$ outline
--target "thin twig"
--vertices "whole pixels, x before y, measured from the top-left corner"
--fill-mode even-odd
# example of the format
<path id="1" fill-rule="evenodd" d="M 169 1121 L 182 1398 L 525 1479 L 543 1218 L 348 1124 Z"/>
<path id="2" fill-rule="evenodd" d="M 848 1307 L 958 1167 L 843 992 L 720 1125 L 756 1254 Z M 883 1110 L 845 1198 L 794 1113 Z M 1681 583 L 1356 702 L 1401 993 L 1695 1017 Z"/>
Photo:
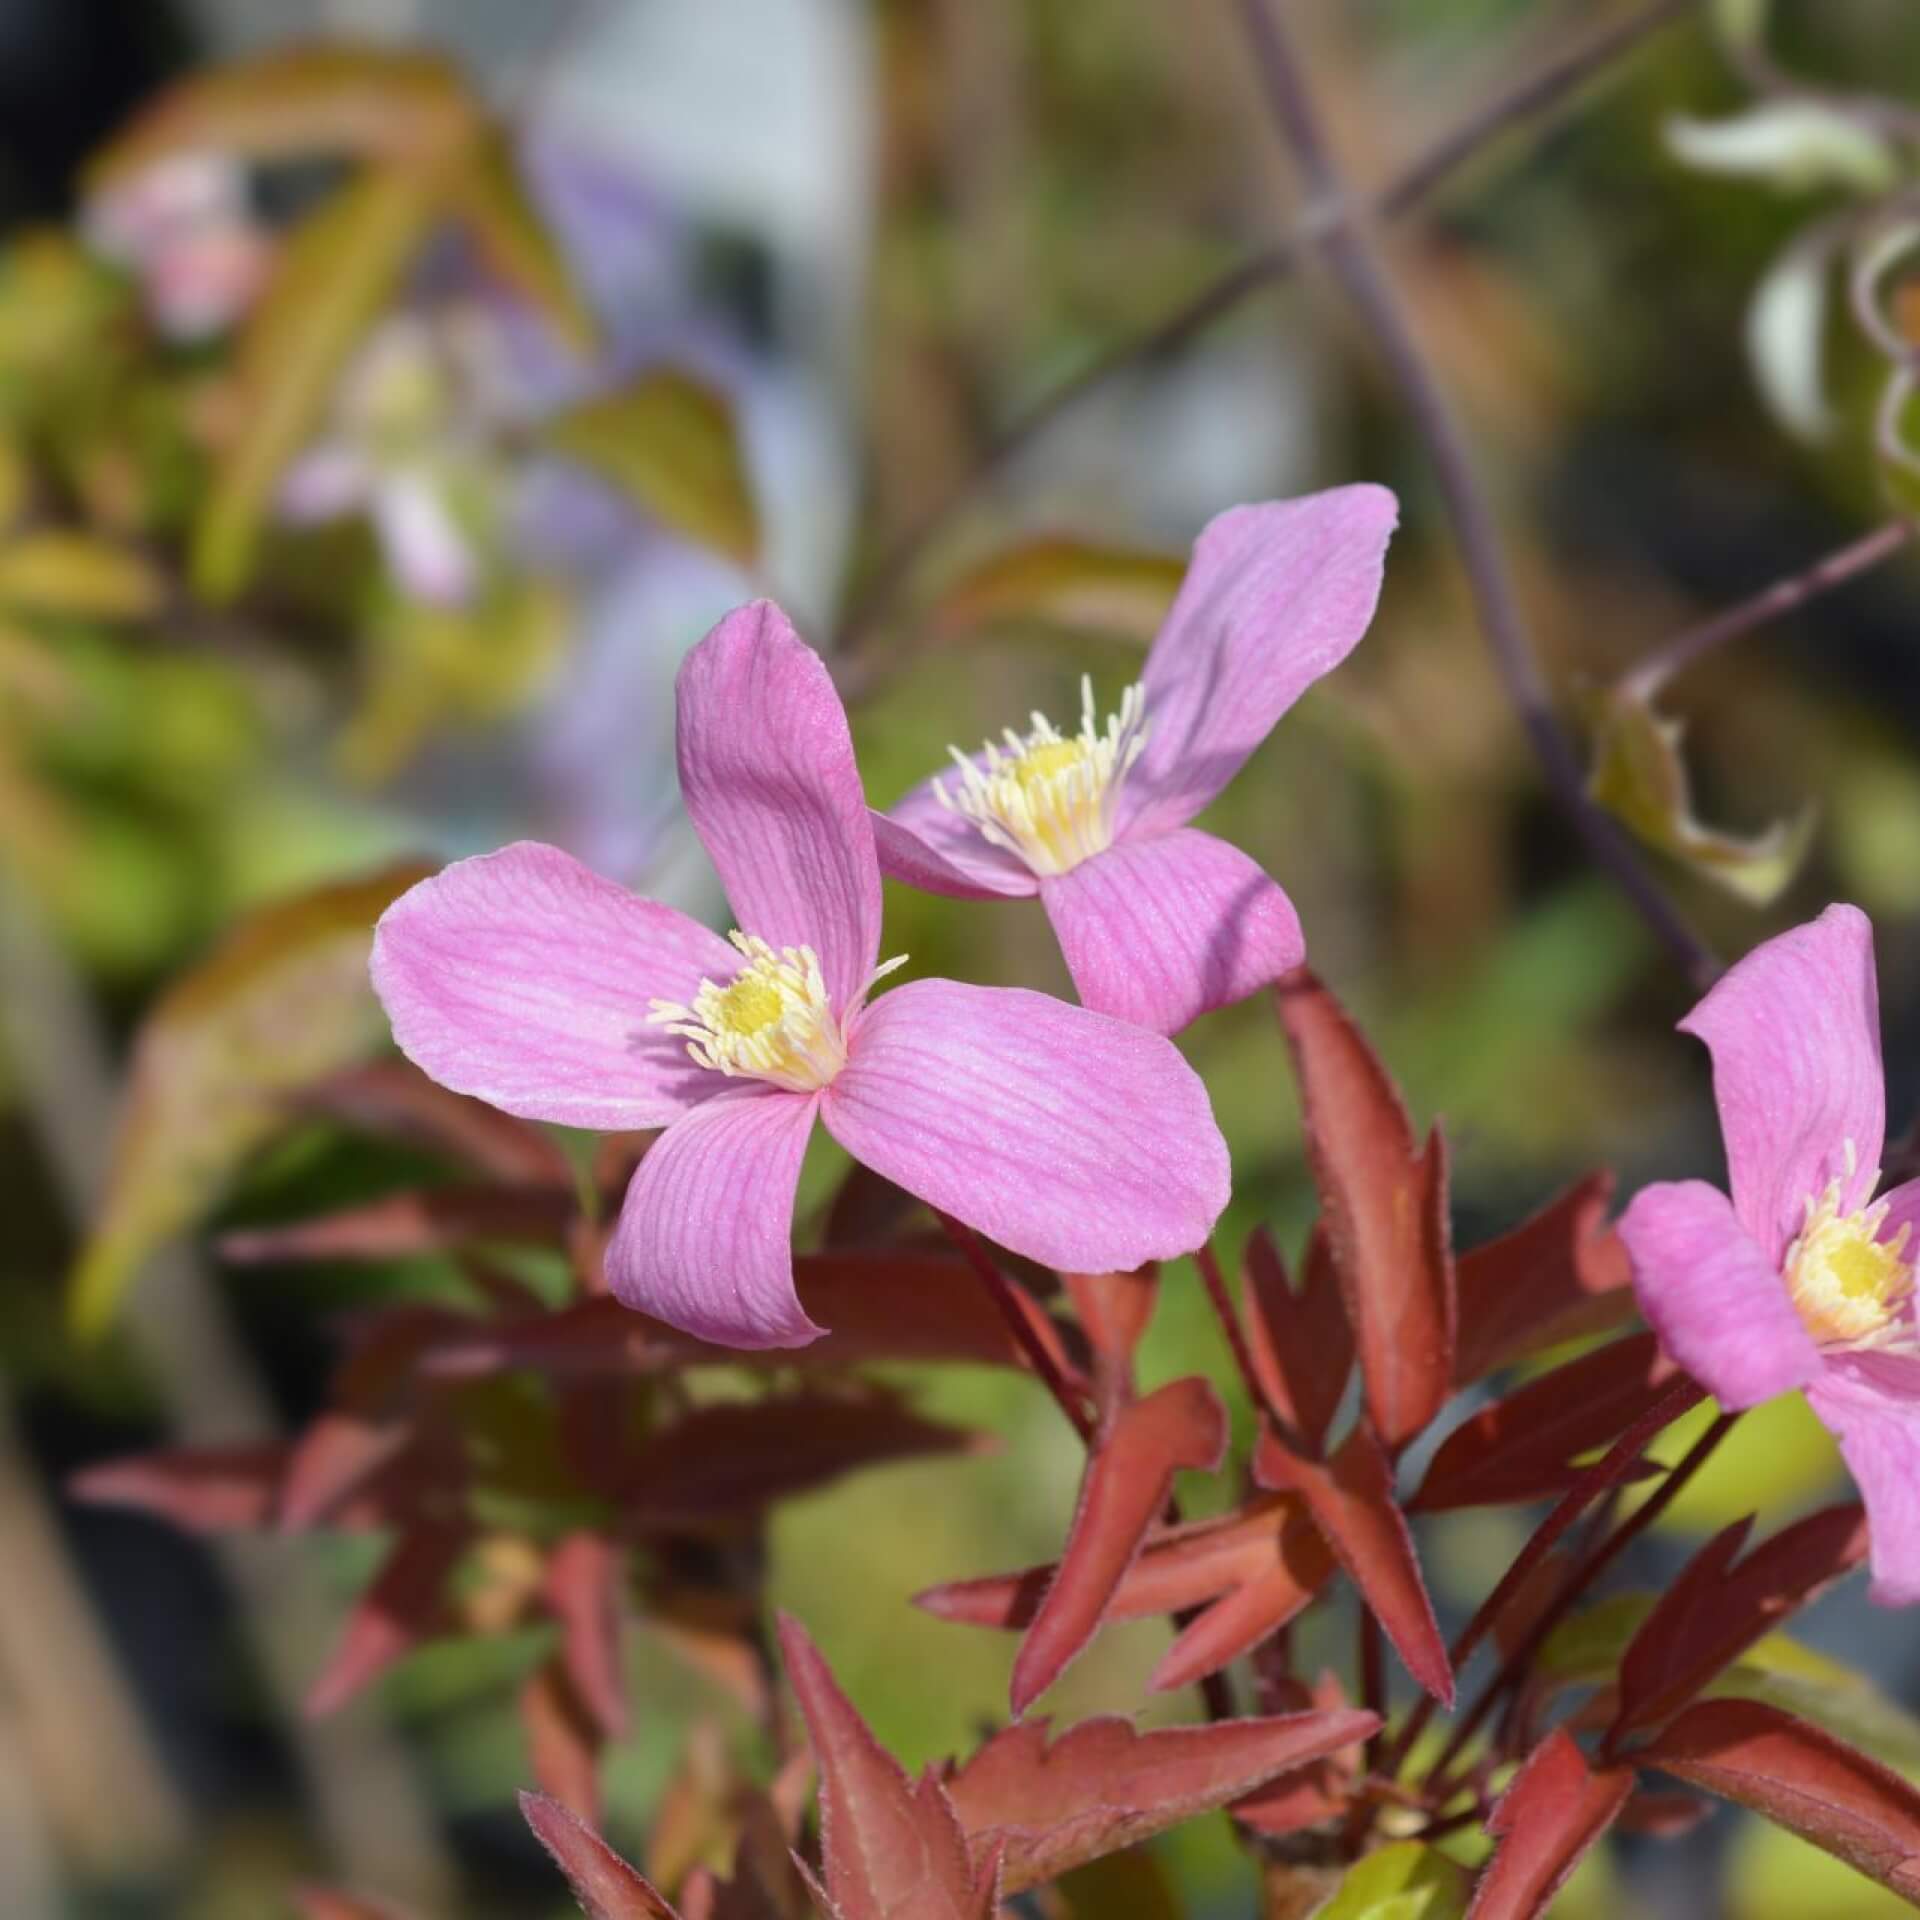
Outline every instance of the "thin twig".
<path id="1" fill-rule="evenodd" d="M 1241 0 L 1241 14 L 1270 109 L 1299 167 L 1319 230 L 1318 248 L 1387 364 L 1434 468 L 1491 653 L 1556 801 L 1599 865 L 1611 875 L 1696 986 L 1705 987 L 1718 971 L 1718 962 L 1653 881 L 1625 833 L 1590 800 L 1576 751 L 1556 717 L 1508 567 L 1494 515 L 1475 474 L 1472 456 L 1451 404 L 1433 375 L 1400 297 L 1378 254 L 1363 207 L 1354 202 L 1322 129 L 1302 65 L 1282 20 L 1282 0 Z"/>
<path id="2" fill-rule="evenodd" d="M 1684 1377 L 1617 1439 L 1598 1463 L 1587 1469 L 1542 1521 L 1491 1593 L 1455 1639 L 1449 1650 L 1450 1665 L 1457 1674 L 1517 1597 L 1540 1564 L 1596 1499 L 1618 1485 L 1639 1459 L 1651 1439 L 1705 1397 L 1703 1388 Z M 1436 1704 L 1431 1695 L 1423 1695 L 1381 1760 L 1381 1771 L 1392 1774 L 1399 1770 L 1432 1717 Z"/>
<path id="3" fill-rule="evenodd" d="M 1498 1700 L 1525 1677 L 1538 1653 L 1578 1599 L 1590 1591 L 1603 1573 L 1660 1517 L 1711 1456 L 1740 1415 L 1723 1412 L 1666 1475 L 1657 1490 L 1604 1541 L 1578 1563 L 1547 1606 L 1453 1730 L 1447 1744 L 1428 1774 L 1430 1798 L 1439 1805 L 1459 1789 L 1460 1781 L 1452 1778 L 1449 1771 Z"/>
<path id="4" fill-rule="evenodd" d="M 1776 582 L 1746 600 L 1686 630 L 1655 648 L 1621 678 L 1617 691 L 1634 699 L 1651 699 L 1668 681 L 1709 653 L 1760 626 L 1803 607 L 1875 567 L 1911 543 L 1917 530 L 1914 521 L 1902 519 L 1890 522 L 1832 552 L 1803 571 Z"/>
<path id="5" fill-rule="evenodd" d="M 985 1287 L 1033 1369 L 1082 1440 L 1090 1446 L 1096 1430 L 1081 1397 L 1063 1373 L 1057 1359 L 1037 1333 L 1016 1288 L 968 1227 L 942 1212 L 936 1214 L 947 1235 Z"/>
<path id="6" fill-rule="evenodd" d="M 1171 356 L 1262 287 L 1280 284 L 1299 268 L 1312 248 L 1315 224 L 1310 212 L 1287 236 L 1220 275 L 1164 318 L 1107 351 L 1041 399 L 993 440 L 972 469 L 956 481 L 876 562 L 841 622 L 838 658 L 843 692 L 850 698 L 871 688 L 879 667 L 860 658 L 927 550 L 960 512 L 987 491 L 1003 470 L 1084 397 L 1127 369 Z M 1395 220 L 1416 210 L 1487 146 L 1525 122 L 1549 112 L 1656 31 L 1698 8 L 1702 0 L 1653 0 L 1651 4 L 1594 34 L 1523 78 L 1439 136 L 1372 198 L 1369 209 L 1378 219 Z"/>

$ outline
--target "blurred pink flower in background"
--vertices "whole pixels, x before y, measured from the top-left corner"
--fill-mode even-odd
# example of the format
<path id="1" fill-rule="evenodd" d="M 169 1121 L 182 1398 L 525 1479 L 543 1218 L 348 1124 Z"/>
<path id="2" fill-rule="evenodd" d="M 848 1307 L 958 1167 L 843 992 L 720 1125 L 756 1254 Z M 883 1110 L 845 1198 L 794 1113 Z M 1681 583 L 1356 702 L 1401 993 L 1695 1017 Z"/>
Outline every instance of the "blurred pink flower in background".
<path id="1" fill-rule="evenodd" d="M 1204 1240 L 1229 1196 L 1228 1157 L 1200 1080 L 1163 1038 L 1035 992 L 916 980 L 868 1003 L 879 967 L 881 876 L 844 712 L 823 664 L 768 601 L 730 614 L 688 658 L 677 682 L 678 765 L 685 802 L 744 929 L 729 943 L 674 909 L 630 894 L 553 848 L 526 843 L 452 866 L 404 895 L 380 921 L 373 975 L 402 1049 L 437 1081 L 528 1118 L 607 1130 L 665 1129 L 635 1173 L 606 1262 L 620 1298 L 705 1338 L 754 1347 L 804 1344 L 819 1333 L 794 1294 L 789 1233 L 801 1161 L 817 1118 L 855 1159 L 1017 1252 L 1065 1270 L 1113 1271 L 1188 1252 Z"/>
<path id="2" fill-rule="evenodd" d="M 1866 1503 L 1872 1540 L 1873 1597 L 1888 1605 L 1920 1602 L 1920 1338 L 1914 1312 L 1914 1222 L 1920 1218 L 1920 1179 L 1875 1196 L 1884 1137 L 1884 1088 L 1871 924 L 1858 908 L 1834 904 L 1815 921 L 1767 941 L 1727 973 L 1681 1025 L 1709 1046 L 1732 1197 L 1701 1181 L 1656 1184 L 1638 1193 L 1621 1222 L 1642 1309 L 1670 1352 L 1730 1410 L 1748 1407 L 1799 1388 L 1834 1433 Z"/>
<path id="3" fill-rule="evenodd" d="M 1087 685 L 1080 732 L 1065 736 L 1037 712 L 1027 735 L 1013 733 L 923 784 L 875 823 L 881 860 L 890 875 L 933 892 L 974 898 L 1040 896 L 1084 1004 L 1164 1033 L 1175 1033 L 1201 1014 L 1244 997 L 1299 963 L 1305 951 L 1297 916 L 1285 893 L 1243 852 L 1187 824 L 1213 800 L 1305 689 L 1350 654 L 1372 619 L 1398 503 L 1380 486 L 1355 485 L 1280 503 L 1232 508 L 1203 530 L 1179 595 L 1148 656 L 1142 678 L 1101 731 Z"/>

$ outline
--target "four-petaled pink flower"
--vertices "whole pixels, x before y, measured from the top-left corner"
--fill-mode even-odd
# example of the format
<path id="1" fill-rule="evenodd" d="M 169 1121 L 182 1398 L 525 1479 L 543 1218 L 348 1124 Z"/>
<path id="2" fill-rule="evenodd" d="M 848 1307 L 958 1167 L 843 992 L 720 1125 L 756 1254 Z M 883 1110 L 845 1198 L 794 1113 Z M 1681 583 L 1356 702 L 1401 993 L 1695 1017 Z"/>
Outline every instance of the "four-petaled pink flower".
<path id="1" fill-rule="evenodd" d="M 637 1170 L 606 1258 L 620 1298 L 698 1335 L 744 1347 L 800 1345 L 819 1334 L 794 1291 L 789 1230 L 803 1153 L 817 1117 L 857 1160 L 1017 1253 L 1065 1270 L 1112 1271 L 1191 1251 L 1205 1239 L 1229 1196 L 1228 1156 L 1201 1082 L 1165 1038 L 1038 993 L 922 979 L 868 1000 L 877 978 L 882 884 L 844 712 L 822 663 L 770 602 L 732 613 L 688 657 L 677 684 L 678 764 L 684 799 L 744 930 L 729 943 L 670 907 L 635 896 L 553 848 L 526 843 L 455 864 L 397 900 L 376 930 L 372 974 L 402 1050 L 439 1082 L 529 1118 L 603 1130 L 665 1129 Z"/>
<path id="2" fill-rule="evenodd" d="M 1297 915 L 1286 895 L 1245 853 L 1187 824 L 1212 801 L 1306 687 L 1344 660 L 1371 622 L 1398 507 L 1391 492 L 1358 484 L 1287 502 L 1233 508 L 1201 533 L 1183 586 L 1134 686 L 1102 732 L 1087 688 L 1080 732 L 1065 736 L 1037 713 L 1027 734 L 1014 733 L 924 784 L 876 822 L 880 859 L 890 875 L 932 892 L 975 898 L 1040 895 L 1084 1005 L 1171 1034 L 1203 1013 L 1246 996 L 1301 962 L 1305 952 Z"/>
<path id="3" fill-rule="evenodd" d="M 1637 1194 L 1621 1223 L 1642 1310 L 1672 1355 L 1730 1409 L 1746 1408 L 1798 1387 L 1834 1434 L 1866 1503 L 1871 1537 L 1872 1597 L 1888 1605 L 1920 1602 L 1920 1335 L 1914 1313 L 1914 1222 L 1920 1218 L 1920 1181 L 1908 1181 L 1875 1198 L 1884 1133 L 1884 1094 L 1871 925 L 1859 909 L 1835 904 L 1815 921 L 1768 941 L 1727 973 L 1681 1026 L 1709 1046 L 1729 1168 L 1731 1199 L 1701 1180 L 1654 1185 Z"/>

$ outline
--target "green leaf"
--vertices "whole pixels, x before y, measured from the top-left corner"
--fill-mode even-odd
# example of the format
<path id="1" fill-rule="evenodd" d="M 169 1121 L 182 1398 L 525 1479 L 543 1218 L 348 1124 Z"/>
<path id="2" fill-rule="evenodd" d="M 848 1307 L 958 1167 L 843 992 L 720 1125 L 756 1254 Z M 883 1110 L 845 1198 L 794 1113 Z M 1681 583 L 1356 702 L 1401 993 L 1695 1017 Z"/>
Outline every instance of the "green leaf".
<path id="1" fill-rule="evenodd" d="M 167 588 L 155 569 L 135 553 L 85 532 L 51 529 L 26 533 L 0 547 L 0 605 L 9 613 L 107 621 L 134 621 L 152 617 L 164 603 Z"/>
<path id="2" fill-rule="evenodd" d="M 398 161 L 446 151 L 468 138 L 480 115 L 478 104 L 453 64 L 435 54 L 341 43 L 282 48 L 194 73 L 161 93 L 90 165 L 85 185 L 93 192 L 134 178 L 158 161 L 186 153 L 212 152 L 252 161 L 291 159 L 324 152 Z"/>
<path id="3" fill-rule="evenodd" d="M 584 357 L 594 350 L 598 333 L 594 318 L 582 300 L 564 256 L 524 190 L 510 142 L 502 132 L 491 131 L 477 142 L 472 155 L 455 175 L 452 189 L 455 212 L 467 227 L 488 269 L 549 321 L 564 342 Z"/>
<path id="4" fill-rule="evenodd" d="M 1185 575 L 1185 558 L 1148 550 L 1107 546 L 1066 537 L 1048 537 L 1018 544 L 989 558 L 944 591 L 930 615 L 943 636 L 952 636 L 983 625 L 1012 620 L 1034 620 L 1069 629 L 1095 631 L 1150 642 L 1162 624 Z"/>
<path id="5" fill-rule="evenodd" d="M 1752 906 L 1770 905 L 1792 883 L 1810 847 L 1817 814 L 1812 806 L 1756 835 L 1745 838 L 1707 827 L 1693 816 L 1690 782 L 1680 750 L 1683 725 L 1656 712 L 1648 700 L 1628 691 L 1608 696 L 1599 710 L 1589 788 L 1592 797 L 1646 842 Z"/>
<path id="6" fill-rule="evenodd" d="M 369 168 L 332 198 L 293 235 L 267 293 L 250 317 L 240 349 L 238 434 L 226 448 L 195 534 L 192 569 L 197 587 L 211 599 L 228 599 L 244 585 L 281 474 L 321 422 L 337 378 L 368 325 L 392 293 L 444 202 L 440 175 L 434 168 L 395 164 Z"/>
<path id="7" fill-rule="evenodd" d="M 732 407 L 726 396 L 700 379 L 670 368 L 658 368 L 618 391 L 573 410 L 548 426 L 544 436 L 554 450 L 597 471 L 666 525 L 750 567 L 756 563 L 760 541 L 758 516 L 744 466 Z"/>
<path id="8" fill-rule="evenodd" d="M 1315 1920 L 1458 1920 L 1468 1909 L 1469 1875 L 1435 1849 L 1412 1840 L 1390 1844 L 1366 1856 L 1346 1874 L 1331 1902 L 1319 1910 Z"/>
<path id="9" fill-rule="evenodd" d="M 175 983 L 142 1024 L 121 1112 L 106 1199 L 74 1273 L 70 1305 L 76 1331 L 91 1336 L 105 1329 L 145 1256 L 213 1204 L 239 1165 L 287 1123 L 286 1095 L 374 1050 L 386 1028 L 366 976 L 372 924 L 384 907 L 425 870 L 408 864 L 360 881 L 335 884 L 262 910 L 238 924 L 206 961 Z"/>

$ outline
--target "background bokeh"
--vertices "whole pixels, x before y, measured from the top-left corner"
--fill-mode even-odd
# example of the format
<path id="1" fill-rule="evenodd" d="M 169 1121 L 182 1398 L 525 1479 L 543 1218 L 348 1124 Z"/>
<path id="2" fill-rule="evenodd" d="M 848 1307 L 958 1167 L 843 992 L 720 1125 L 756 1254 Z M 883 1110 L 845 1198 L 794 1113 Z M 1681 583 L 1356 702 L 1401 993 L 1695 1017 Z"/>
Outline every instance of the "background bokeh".
<path id="1" fill-rule="evenodd" d="M 217 345 L 171 342 L 118 384 L 61 354 L 91 322 L 57 238 L 83 219 L 82 165 L 155 89 L 199 65 L 314 33 L 420 41 L 455 55 L 501 114 L 616 356 L 693 367 L 730 397 L 766 539 L 751 571 L 574 475 L 517 465 L 529 419 L 570 390 L 542 344 L 509 342 L 505 424 L 465 387 L 431 397 L 434 472 L 495 493 L 462 527 L 515 595 L 510 622 L 426 631 L 366 510 L 278 532 L 276 590 L 212 611 L 170 572 L 131 618 L 60 616 L 38 630 L 48 694 L 0 629 L 0 832 L 13 1014 L 74 1048 L 53 1084 L 0 1056 L 0 1908 L 10 1915 L 260 1915 L 325 1862 L 291 1724 L 245 1651 L 230 1585 L 203 1549 L 149 1521 L 62 1500 L 70 1470 L 159 1438 L 182 1390 L 263 1394 L 288 1422 L 317 1404 L 342 1309 L 436 1286 L 430 1263 L 204 1270 L 229 1372 L 168 1379 L 183 1348 L 151 1332 L 76 1341 L 62 1299 L 82 1226 L 59 1143 L 100 1146 L 104 1074 L 160 989 L 245 908 L 392 856 L 450 857 L 533 832 L 696 910 L 718 896 L 674 809 L 667 692 L 676 658 L 730 604 L 767 589 L 827 648 L 876 561 L 977 467 L 1007 422 L 1280 231 L 1297 204 L 1226 5 L 1135 0 L 3 0 L 0 29 L 0 416 L 56 376 L 81 385 L 145 477 L 177 457 L 180 387 Z M 1421 1117 L 1448 1124 L 1460 1241 L 1483 1239 L 1596 1165 L 1639 1179 L 1716 1170 L 1704 1059 L 1671 1033 L 1688 988 L 1555 814 L 1486 655 L 1418 441 L 1338 295 L 1311 271 L 1092 391 L 945 520 L 864 636 L 855 740 L 878 803 L 1029 708 L 1072 714 L 1082 672 L 1113 693 L 1132 675 L 1157 588 L 1110 594 L 1093 618 L 956 612 L 953 586 L 1007 544 L 1043 533 L 1176 555 L 1222 506 L 1364 477 L 1392 484 L 1406 505 L 1377 625 L 1349 666 L 1306 698 L 1216 810 L 1218 822 L 1293 892 L 1319 969 L 1361 1015 Z M 1813 449 L 1786 436 L 1758 399 L 1740 338 L 1754 280 L 1824 201 L 1677 167 L 1662 123 L 1734 108 L 1744 95 L 1699 21 L 1671 25 L 1549 121 L 1496 142 L 1390 241 L 1416 324 L 1475 441 L 1555 688 L 1569 715 L 1652 645 L 1865 530 L 1885 514 L 1867 449 L 1871 359 L 1838 325 L 1830 343 L 1839 426 Z M 1671 689 L 1703 817 L 1744 832 L 1817 808 L 1810 855 L 1782 897 L 1761 909 L 1673 863 L 1659 877 L 1727 954 L 1845 897 L 1877 922 L 1894 1131 L 1912 1119 L 1920 1028 L 1920 569 L 1904 557 L 1715 655 Z M 1069 1516 L 1078 1459 L 1053 1410 L 1023 1382 L 958 1373 L 915 1383 L 931 1408 L 995 1430 L 998 1452 L 875 1472 L 781 1514 L 775 1596 L 807 1621 L 881 1736 L 911 1764 L 952 1750 L 1003 1710 L 1010 1645 L 911 1610 L 920 1585 L 1050 1557 Z M 365 1711 L 393 1733 L 395 1857 L 423 1916 L 560 1913 L 556 1885 L 510 1809 L 526 1768 L 509 1702 L 523 1647 L 417 1655 Z M 1580 0 L 1315 0 L 1297 7 L 1346 163 L 1368 183 L 1615 8 Z M 1565 1913 L 1820 1918 L 1900 1909 L 1847 1872 L 1728 1813 L 1678 1845 L 1620 1842 L 1565 1895 Z M 1237 1157 L 1231 1241 L 1264 1216 L 1294 1245 L 1313 1205 L 1284 1051 L 1260 1004 L 1213 1015 L 1188 1035 Z M 1796 1400 L 1759 1413 L 1679 1503 L 1629 1579 L 1656 1582 L 1704 1531 L 1756 1505 L 1769 1522 L 1816 1505 L 1839 1471 L 1830 1444 Z M 945 902 L 889 888 L 887 945 L 926 971 L 1068 991 L 1037 906 Z M 1920 14 L 1901 0 L 1781 0 L 1781 48 L 1833 84 L 1884 88 L 1920 71 Z M 635 1730 L 614 1764 L 609 1830 L 636 1850 L 692 1723 L 716 1710 L 665 1649 L 635 1645 Z M 254 1159 L 213 1226 L 288 1217 L 395 1181 L 392 1162 L 311 1126 Z M 1920 1705 L 1920 1637 L 1850 1584 L 1818 1607 L 1804 1635 Z M 1458 1618 L 1518 1544 L 1505 1515 L 1436 1524 L 1424 1544 L 1444 1608 Z M 1114 1631 L 1059 1687 L 1059 1712 L 1135 1708 L 1165 1629 Z M 1218 1819 L 1161 1843 L 1198 1915 L 1251 1914 L 1247 1873 Z M 1145 1373 L 1226 1372 L 1216 1333 L 1184 1270 L 1166 1287 Z M 324 1630 L 367 1571 L 360 1552 L 308 1539 L 275 1548 Z M 294 172 L 246 188 L 268 231 L 331 183 Z M 161 486 L 134 529 L 164 574 L 183 513 Z M 823 1142 L 803 1184 L 803 1215 L 842 1171 Z M 78 457 L 62 484 L 90 504 L 97 469 Z M 335 434 L 381 435 L 342 396 Z"/>

